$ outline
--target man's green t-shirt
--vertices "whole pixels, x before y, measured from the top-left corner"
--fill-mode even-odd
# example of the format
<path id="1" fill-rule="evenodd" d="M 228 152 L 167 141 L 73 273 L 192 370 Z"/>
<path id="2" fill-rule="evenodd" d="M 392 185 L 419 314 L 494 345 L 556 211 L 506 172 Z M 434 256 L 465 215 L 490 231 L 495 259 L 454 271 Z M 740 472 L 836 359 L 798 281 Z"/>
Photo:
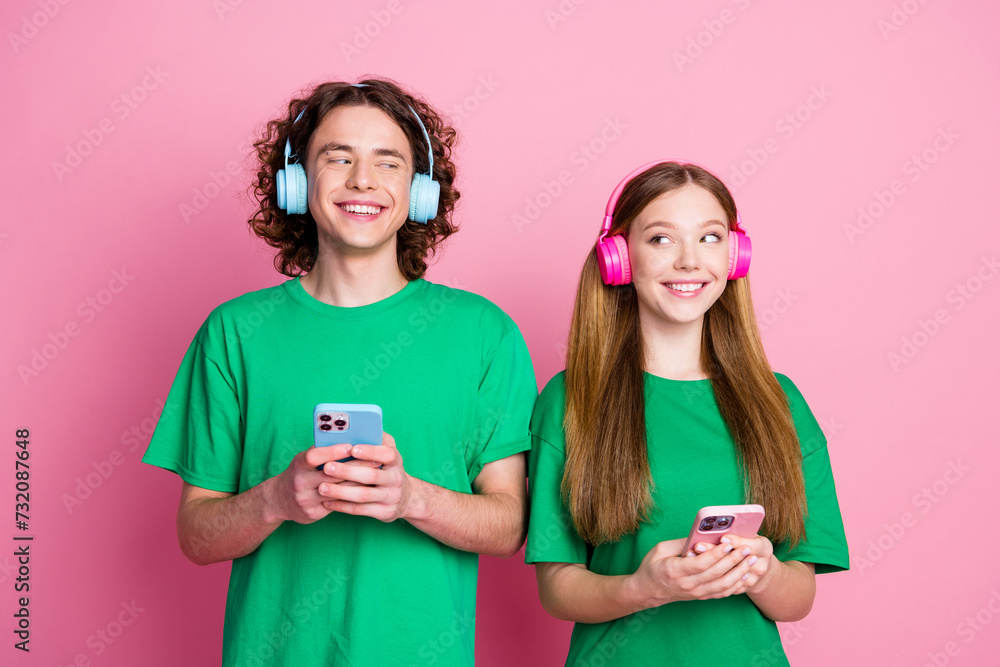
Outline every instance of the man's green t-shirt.
<path id="1" fill-rule="evenodd" d="M 735 445 L 717 406 L 710 380 L 676 381 L 646 374 L 645 391 L 648 454 L 653 480 L 654 511 L 637 532 L 614 543 L 592 548 L 576 532 L 560 491 L 565 461 L 563 419 L 565 408 L 564 372 L 550 380 L 537 401 L 531 425 L 533 443 L 530 466 L 531 513 L 526 562 L 585 563 L 590 571 L 605 575 L 633 574 L 648 551 L 661 541 L 687 537 L 697 511 L 704 506 L 746 503 Z M 574 625 L 567 665 L 678 665 L 733 664 L 753 666 L 788 665 L 775 623 L 763 616 L 746 594 L 720 599 L 671 603 L 604 623 Z M 808 511 L 805 540 L 791 550 L 776 544 L 775 554 L 781 561 L 794 560 L 815 563 L 817 573 L 848 569 L 849 557 L 824 435 L 799 391 L 786 376 L 775 374 L 788 398 L 801 446 Z"/>
<path id="2" fill-rule="evenodd" d="M 528 424 L 537 389 L 527 348 L 514 322 L 496 306 L 480 296 L 417 279 L 399 292 L 377 303 L 357 308 L 334 307 L 312 298 L 295 278 L 273 288 L 250 293 L 217 307 L 201 327 L 183 360 L 143 462 L 177 472 L 188 484 L 238 494 L 285 470 L 295 454 L 313 445 L 313 408 L 320 403 L 368 403 L 382 407 L 384 430 L 394 437 L 408 474 L 455 491 L 469 493 L 483 465 L 530 449 Z M 251 554 L 233 561 L 224 628 L 224 665 L 472 665 L 478 556 L 446 546 L 400 519 L 392 523 L 335 513 L 309 525 L 286 521 Z"/>

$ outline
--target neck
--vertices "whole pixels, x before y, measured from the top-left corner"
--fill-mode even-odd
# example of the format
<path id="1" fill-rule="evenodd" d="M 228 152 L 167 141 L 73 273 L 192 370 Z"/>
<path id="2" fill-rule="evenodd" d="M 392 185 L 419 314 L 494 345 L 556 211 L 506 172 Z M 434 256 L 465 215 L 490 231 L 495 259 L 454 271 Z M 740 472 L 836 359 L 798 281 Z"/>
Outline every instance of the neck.
<path id="1" fill-rule="evenodd" d="M 320 251 L 312 270 L 300 279 L 302 286 L 311 296 L 324 303 L 342 307 L 356 307 L 368 305 L 382 300 L 402 290 L 408 282 L 398 268 L 394 246 L 391 253 L 349 254 Z"/>
<path id="2" fill-rule="evenodd" d="M 703 318 L 695 322 L 684 324 L 663 323 L 643 315 L 640 306 L 640 325 L 642 332 L 645 355 L 645 370 L 652 375 L 674 380 L 700 380 L 708 377 L 701 361 Z"/>

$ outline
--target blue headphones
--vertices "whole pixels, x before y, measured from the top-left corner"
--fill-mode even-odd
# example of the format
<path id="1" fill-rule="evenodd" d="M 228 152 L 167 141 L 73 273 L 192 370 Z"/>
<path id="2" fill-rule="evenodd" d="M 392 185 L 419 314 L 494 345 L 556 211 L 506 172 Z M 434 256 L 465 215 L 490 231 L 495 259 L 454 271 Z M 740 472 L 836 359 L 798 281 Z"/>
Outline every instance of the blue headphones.
<path id="1" fill-rule="evenodd" d="M 419 124 L 428 146 L 429 162 L 429 169 L 427 174 L 419 173 L 414 175 L 410 187 L 409 219 L 419 223 L 425 224 L 437 215 L 441 185 L 433 179 L 433 151 L 429 135 L 420 117 L 413 108 L 409 107 Z M 299 158 L 291 153 L 290 140 L 286 139 L 284 154 L 285 168 L 278 171 L 276 177 L 278 206 L 291 214 L 303 214 L 307 212 L 308 206 L 306 174 L 303 165 L 297 162 L 289 164 L 289 157 Z M 304 108 L 298 115 L 293 123 L 298 121 L 304 113 Z M 359 88 L 368 84 L 352 84 Z"/>

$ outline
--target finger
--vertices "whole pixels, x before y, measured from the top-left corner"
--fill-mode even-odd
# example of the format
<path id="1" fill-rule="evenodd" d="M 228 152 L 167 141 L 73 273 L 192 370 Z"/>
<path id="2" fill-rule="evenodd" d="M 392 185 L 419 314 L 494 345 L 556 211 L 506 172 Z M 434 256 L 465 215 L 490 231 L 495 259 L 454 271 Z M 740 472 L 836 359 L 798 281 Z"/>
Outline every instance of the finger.
<path id="1" fill-rule="evenodd" d="M 384 521 L 388 521 L 392 519 L 388 514 L 387 509 L 384 505 L 367 503 L 357 503 L 335 500 L 331 500 L 323 503 L 323 506 L 330 511 L 359 516 L 366 516 L 375 518 Z"/>
<path id="2" fill-rule="evenodd" d="M 334 465 L 338 467 L 343 466 L 349 466 L 360 467 L 370 469 L 372 468 L 377 469 L 382 465 L 375 461 L 363 460 L 355 458 L 351 458 L 346 460 L 338 460 L 326 465 Z"/>
<path id="3" fill-rule="evenodd" d="M 746 591 L 752 583 L 755 583 L 755 578 L 749 570 L 748 559 L 744 559 L 720 577 L 704 584 L 699 591 L 703 593 L 702 598 L 721 598 L 742 593 Z"/>
<path id="4" fill-rule="evenodd" d="M 669 567 L 678 569 L 673 570 L 677 576 L 697 576 L 703 574 L 712 567 L 729 553 L 716 548 L 706 552 L 698 553 L 692 549 L 684 554 L 685 557 L 676 562 L 672 561 L 664 561 L 665 564 L 670 563 Z M 700 581 L 707 581 L 717 577 L 708 575 L 707 577 L 701 577 Z"/>
<path id="5" fill-rule="evenodd" d="M 375 445 L 356 445 L 351 449 L 350 454 L 356 458 L 365 461 L 371 461 L 383 466 L 388 466 L 396 464 L 401 459 L 398 452 L 394 447 L 390 447 Z"/>
<path id="6" fill-rule="evenodd" d="M 388 485 L 391 480 L 388 473 L 379 467 L 373 467 L 373 462 L 366 461 L 361 464 L 348 465 L 347 463 L 327 463 L 324 467 L 324 473 L 330 478 L 341 481 L 350 482 L 366 485 Z"/>
<path id="7" fill-rule="evenodd" d="M 321 466 L 327 462 L 345 458 L 350 456 L 351 445 L 347 444 L 337 444 L 335 445 L 320 447 L 311 447 L 305 451 L 302 460 L 301 467 L 306 469 L 310 468 L 315 469 Z"/>
<path id="8" fill-rule="evenodd" d="M 657 558 L 663 558 L 679 556 L 684 554 L 683 548 L 687 538 L 678 539 L 662 541 L 656 544 L 654 548 L 655 552 L 654 556 Z"/>
<path id="9" fill-rule="evenodd" d="M 350 456 L 352 445 L 343 445 L 346 449 L 347 456 L 328 461 L 317 468 L 330 475 L 335 466 L 358 466 L 366 468 L 380 468 L 381 464 L 377 462 L 357 459 Z"/>
<path id="10" fill-rule="evenodd" d="M 756 555 L 761 556 L 770 555 L 773 551 L 773 546 L 767 538 L 759 535 L 751 537 L 747 537 L 735 535 L 730 535 L 722 539 L 729 540 L 732 545 L 736 548 L 745 546 L 750 548 Z"/>
<path id="11" fill-rule="evenodd" d="M 320 485 L 318 491 L 323 498 L 324 502 L 330 500 L 338 500 L 356 504 L 385 504 L 391 495 L 386 488 L 364 485 L 352 485 L 332 483 L 327 482 Z"/>
<path id="12" fill-rule="evenodd" d="M 721 578 L 742 562 L 752 551 L 747 546 L 735 550 L 731 544 L 721 543 L 708 551 L 698 556 L 694 559 L 704 566 L 704 578 L 708 580 Z"/>
<path id="13" fill-rule="evenodd" d="M 745 553 L 741 560 L 735 563 L 731 569 L 721 576 L 721 580 L 731 586 L 745 586 L 752 575 L 750 561 L 753 556 L 747 557 Z M 733 554 L 738 555 L 742 554 L 748 548 L 744 547 L 743 550 L 734 550 Z"/>

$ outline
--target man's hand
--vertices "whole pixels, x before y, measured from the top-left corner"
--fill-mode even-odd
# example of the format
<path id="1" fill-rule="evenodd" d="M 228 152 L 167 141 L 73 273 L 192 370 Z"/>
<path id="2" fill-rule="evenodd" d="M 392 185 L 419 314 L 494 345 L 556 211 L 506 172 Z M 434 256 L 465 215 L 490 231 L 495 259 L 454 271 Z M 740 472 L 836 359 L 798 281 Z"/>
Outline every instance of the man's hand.
<path id="1" fill-rule="evenodd" d="M 320 494 L 320 487 L 330 482 L 330 478 L 321 468 L 333 465 L 348 467 L 347 463 L 330 463 L 350 456 L 352 446 L 347 443 L 323 447 L 312 447 L 295 455 L 287 468 L 279 475 L 271 479 L 266 496 L 270 520 L 289 520 L 304 524 L 312 523 L 327 516 L 332 510 L 324 506 L 325 497 Z"/>
<path id="2" fill-rule="evenodd" d="M 371 517 L 387 522 L 413 515 L 415 506 L 419 504 L 416 497 L 414 480 L 405 471 L 402 458 L 396 447 L 394 439 L 388 433 L 383 433 L 382 445 L 356 445 L 347 449 L 347 454 L 337 457 L 353 456 L 356 461 L 325 463 L 321 474 L 326 478 L 318 485 L 317 498 L 326 514 L 333 511 Z"/>

